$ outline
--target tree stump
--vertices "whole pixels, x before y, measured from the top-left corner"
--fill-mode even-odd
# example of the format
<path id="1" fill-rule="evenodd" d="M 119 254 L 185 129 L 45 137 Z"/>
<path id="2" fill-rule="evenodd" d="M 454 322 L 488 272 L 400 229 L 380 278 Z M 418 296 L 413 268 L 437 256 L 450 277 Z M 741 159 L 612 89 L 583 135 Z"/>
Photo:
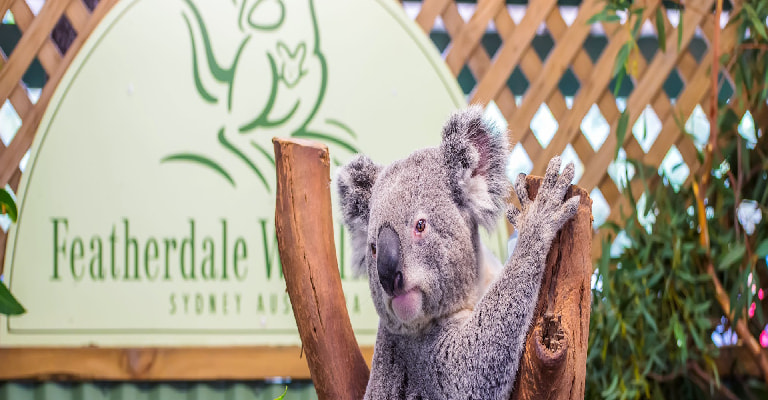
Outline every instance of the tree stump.
<path id="1" fill-rule="evenodd" d="M 581 196 L 577 215 L 563 227 L 556 237 L 549 252 L 539 297 L 512 396 L 513 400 L 554 399 L 584 399 L 586 363 L 591 305 L 591 277 L 593 270 L 591 258 L 592 228 L 591 200 L 586 190 L 572 185 L 566 193 L 566 199 L 575 196 Z M 528 176 L 526 180 L 530 199 L 534 199 L 543 178 Z"/>

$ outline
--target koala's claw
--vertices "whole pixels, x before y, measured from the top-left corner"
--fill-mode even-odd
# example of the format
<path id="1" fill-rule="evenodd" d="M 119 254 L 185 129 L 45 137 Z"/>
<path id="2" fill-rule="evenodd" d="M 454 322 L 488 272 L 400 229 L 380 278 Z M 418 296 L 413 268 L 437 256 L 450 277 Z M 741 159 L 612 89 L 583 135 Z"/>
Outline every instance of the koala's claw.
<path id="1" fill-rule="evenodd" d="M 557 184 L 561 161 L 559 156 L 555 156 L 549 163 L 547 167 L 544 179 L 541 186 L 541 190 L 547 191 L 551 191 Z"/>
<path id="2" fill-rule="evenodd" d="M 565 168 L 563 172 L 557 180 L 554 187 L 554 193 L 564 196 L 570 186 L 575 174 L 575 168 L 573 163 L 568 163 Z"/>
<path id="3" fill-rule="evenodd" d="M 559 210 L 555 216 L 556 226 L 561 227 L 568 221 L 577 213 L 580 202 L 580 196 L 576 196 L 567 200 Z"/>
<path id="4" fill-rule="evenodd" d="M 507 217 L 510 223 L 518 230 L 528 227 L 540 230 L 549 236 L 553 236 L 565 223 L 575 215 L 578 209 L 580 199 L 578 196 L 562 201 L 574 177 L 575 171 L 573 163 L 566 165 L 562 174 L 558 174 L 561 163 L 560 157 L 554 157 L 548 165 L 545 176 L 534 201 L 529 200 L 525 182 L 525 174 L 519 174 L 514 187 L 521 204 L 522 210 L 512 207 L 507 213 Z"/>

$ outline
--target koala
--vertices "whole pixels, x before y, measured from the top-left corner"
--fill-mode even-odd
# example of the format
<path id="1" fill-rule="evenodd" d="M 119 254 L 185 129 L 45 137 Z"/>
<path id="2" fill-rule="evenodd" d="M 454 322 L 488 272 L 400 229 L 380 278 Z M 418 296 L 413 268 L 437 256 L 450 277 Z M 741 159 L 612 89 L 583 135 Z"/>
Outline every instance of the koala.
<path id="1" fill-rule="evenodd" d="M 579 197 L 563 200 L 574 174 L 574 167 L 570 163 L 559 176 L 560 160 L 557 156 L 549 163 L 544 180 L 535 200 L 529 201 L 523 173 L 513 186 L 523 208 L 507 210 L 507 217 L 519 232 L 519 238 L 513 254 L 490 285 L 486 287 L 484 257 L 478 227 L 492 228 L 506 207 L 509 184 L 504 172 L 508 153 L 506 136 L 484 120 L 481 107 L 476 106 L 453 114 L 444 126 L 440 147 L 422 149 L 387 166 L 377 165 L 364 155 L 359 155 L 339 170 L 337 184 L 343 219 L 352 239 L 355 264 L 367 273 L 373 301 L 380 319 L 365 399 L 509 399 L 539 292 L 547 254 L 557 232 L 577 211 Z"/>

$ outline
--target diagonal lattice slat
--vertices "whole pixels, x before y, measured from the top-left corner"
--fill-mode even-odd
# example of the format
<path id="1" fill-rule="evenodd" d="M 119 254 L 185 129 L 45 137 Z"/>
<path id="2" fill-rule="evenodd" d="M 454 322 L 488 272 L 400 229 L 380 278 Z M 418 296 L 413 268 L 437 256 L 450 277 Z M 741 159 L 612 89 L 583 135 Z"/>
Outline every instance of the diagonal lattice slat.
<path id="1" fill-rule="evenodd" d="M 639 113 L 661 89 L 665 78 L 676 64 L 680 56 L 674 49 L 677 44 L 677 35 L 670 35 L 665 46 L 670 51 L 657 53 L 649 67 L 649 70 L 638 83 L 637 89 L 632 92 L 627 102 L 629 111 L 629 120 L 630 126 L 636 121 Z M 613 123 L 612 128 L 612 133 L 592 160 L 587 164 L 586 169 L 592 171 L 601 171 L 606 169 L 612 160 L 613 152 L 617 144 L 617 138 L 615 131 L 618 123 Z M 686 47 L 692 38 L 696 28 L 705 15 L 693 10 L 683 12 L 683 18 L 681 40 L 681 47 Z M 589 190 L 597 184 L 599 178 L 599 174 L 589 174 L 581 184 Z M 703 0 L 698 8 L 707 9 L 711 7 L 715 0 Z M 631 136 L 626 134 L 625 140 Z"/>
<path id="2" fill-rule="evenodd" d="M 553 0 L 541 0 L 536 3 L 536 7 L 531 7 L 518 26 L 507 35 L 503 37 L 503 43 L 496 56 L 493 64 L 487 73 L 480 80 L 475 92 L 472 97 L 472 102 L 487 104 L 490 100 L 494 99 L 520 60 L 526 49 L 528 49 L 537 29 L 543 21 L 555 7 L 557 2 Z"/>
<path id="3" fill-rule="evenodd" d="M 44 31 L 50 32 L 53 28 L 50 21 L 56 22 L 61 14 L 61 10 L 53 10 L 57 12 L 50 15 L 43 15 L 43 17 L 51 21 L 41 20 L 46 22 L 45 26 L 40 26 L 32 29 L 33 22 L 37 20 L 40 16 L 35 17 L 25 0 L 15 0 L 11 8 L 13 14 L 17 25 L 23 33 L 32 33 L 28 30 L 33 29 L 43 37 L 39 40 L 43 40 L 41 47 L 38 47 L 39 51 L 32 51 L 37 57 L 45 70 L 49 73 L 57 69 L 61 56 L 55 45 L 51 39 L 49 34 L 45 34 Z M 59 7 L 65 7 L 68 0 L 60 2 Z M 26 49 L 26 47 L 16 46 L 19 48 Z M 55 20 L 52 18 L 56 16 Z"/>
<path id="4" fill-rule="evenodd" d="M 555 88 L 561 77 L 577 53 L 590 30 L 590 26 L 586 24 L 587 20 L 599 10 L 601 2 L 594 0 L 586 0 L 581 7 L 575 22 L 561 40 L 557 41 L 539 75 L 532 83 L 529 89 L 528 94 L 510 122 L 511 126 L 523 127 L 528 126 L 540 103 L 544 101 Z M 552 13 L 558 13 L 554 9 Z M 511 138 L 515 140 L 515 134 Z"/>

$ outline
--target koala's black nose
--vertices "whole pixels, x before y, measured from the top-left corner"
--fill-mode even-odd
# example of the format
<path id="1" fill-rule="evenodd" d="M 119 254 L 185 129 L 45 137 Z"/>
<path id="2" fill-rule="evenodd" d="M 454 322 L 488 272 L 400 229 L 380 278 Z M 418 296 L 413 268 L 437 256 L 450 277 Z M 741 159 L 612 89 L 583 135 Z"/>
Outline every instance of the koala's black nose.
<path id="1" fill-rule="evenodd" d="M 379 232 L 377 244 L 377 268 L 380 282 L 385 292 L 391 296 L 395 291 L 403 289 L 403 278 L 400 266 L 400 241 L 396 232 L 390 226 L 383 226 Z"/>

